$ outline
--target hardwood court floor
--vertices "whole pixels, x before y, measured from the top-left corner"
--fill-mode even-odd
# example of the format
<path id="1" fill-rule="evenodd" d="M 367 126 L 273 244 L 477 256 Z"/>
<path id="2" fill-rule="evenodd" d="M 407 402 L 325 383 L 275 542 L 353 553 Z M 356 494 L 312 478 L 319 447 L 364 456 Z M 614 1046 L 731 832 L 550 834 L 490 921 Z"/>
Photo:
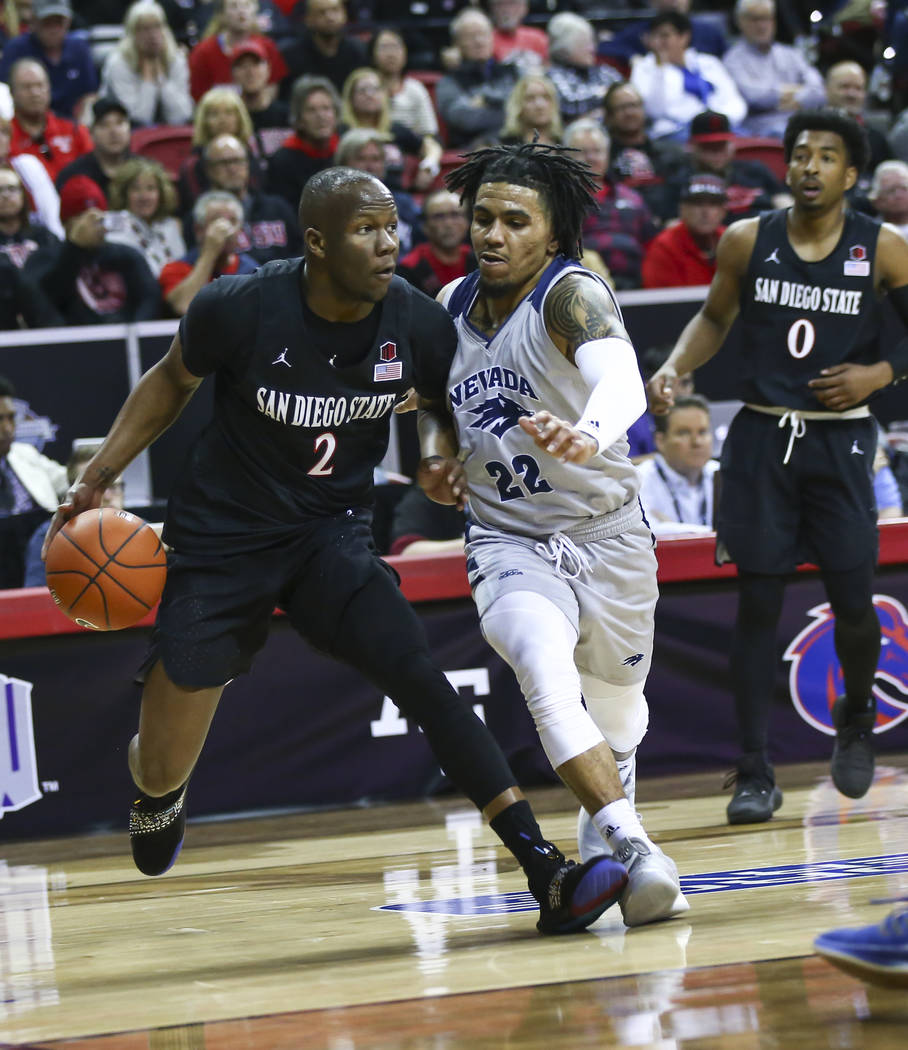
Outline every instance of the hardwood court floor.
<path id="1" fill-rule="evenodd" d="M 719 774 L 640 783 L 637 802 L 650 832 L 678 862 L 692 911 L 670 922 L 627 931 L 615 907 L 586 935 L 541 939 L 522 875 L 488 830 L 458 800 L 191 825 L 176 869 L 158 880 L 145 879 L 132 868 L 123 834 L 0 845 L 0 1046 L 63 1050 L 554 1050 L 631 1047 L 665 1050 L 806 1050 L 861 1047 L 904 1050 L 908 1043 L 908 994 L 865 987 L 812 955 L 812 939 L 826 928 L 878 921 L 908 889 L 908 758 L 887 756 L 868 797 L 853 803 L 835 793 L 822 765 L 780 769 L 786 804 L 770 824 L 737 828 L 726 826 Z M 564 789 L 533 792 L 533 803 L 548 835 L 573 852 L 574 807 Z"/>

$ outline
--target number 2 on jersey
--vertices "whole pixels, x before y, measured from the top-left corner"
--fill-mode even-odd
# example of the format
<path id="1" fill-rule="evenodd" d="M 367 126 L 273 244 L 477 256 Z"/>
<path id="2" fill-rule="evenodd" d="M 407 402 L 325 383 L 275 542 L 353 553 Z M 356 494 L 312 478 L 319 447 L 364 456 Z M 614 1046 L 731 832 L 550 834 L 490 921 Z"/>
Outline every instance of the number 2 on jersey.
<path id="1" fill-rule="evenodd" d="M 806 357 L 814 347 L 816 335 L 813 323 L 808 318 L 801 318 L 792 323 L 788 333 L 787 344 L 789 352 L 794 358 L 799 359 Z"/>
<path id="2" fill-rule="evenodd" d="M 511 462 L 511 469 L 499 461 L 491 461 L 486 464 L 486 471 L 494 480 L 502 502 L 526 497 L 542 492 L 552 492 L 552 487 L 541 477 L 538 463 L 529 455 L 522 454 L 514 457 Z"/>
<path id="3" fill-rule="evenodd" d="M 306 473 L 311 476 L 329 476 L 333 474 L 334 466 L 330 461 L 336 449 L 337 440 L 332 432 L 324 432 L 315 439 L 315 454 L 321 452 L 321 456 L 312 468 Z"/>

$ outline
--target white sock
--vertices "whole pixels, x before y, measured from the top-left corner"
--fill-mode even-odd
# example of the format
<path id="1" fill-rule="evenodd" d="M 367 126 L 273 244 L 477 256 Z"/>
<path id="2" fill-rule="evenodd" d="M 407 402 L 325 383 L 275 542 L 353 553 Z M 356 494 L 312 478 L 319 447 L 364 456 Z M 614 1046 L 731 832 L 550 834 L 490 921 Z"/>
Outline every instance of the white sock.
<path id="1" fill-rule="evenodd" d="M 611 846 L 616 846 L 628 838 L 638 838 L 648 841 L 646 833 L 637 815 L 626 798 L 621 798 L 606 805 L 592 816 L 592 820 L 602 836 Z"/>

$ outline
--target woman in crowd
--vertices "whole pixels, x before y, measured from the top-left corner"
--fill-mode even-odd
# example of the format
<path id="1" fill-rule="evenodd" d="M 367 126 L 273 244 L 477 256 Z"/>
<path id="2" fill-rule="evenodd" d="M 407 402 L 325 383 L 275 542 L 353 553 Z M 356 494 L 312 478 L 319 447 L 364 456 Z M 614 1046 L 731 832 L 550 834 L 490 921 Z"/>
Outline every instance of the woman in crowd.
<path id="1" fill-rule="evenodd" d="M 189 72 L 186 57 L 177 45 L 167 22 L 163 8 L 154 0 L 139 0 L 128 9 L 124 24 L 124 37 L 108 56 L 103 67 L 101 92 L 117 98 L 126 109 L 133 125 L 154 125 L 159 124 L 182 125 L 191 122 L 194 103 L 189 91 Z"/>
<path id="2" fill-rule="evenodd" d="M 371 60 L 389 97 L 391 121 L 401 124 L 420 136 L 427 135 L 439 138 L 439 129 L 437 117 L 430 95 L 425 85 L 415 78 L 404 74 L 407 61 L 407 50 L 403 37 L 395 29 L 387 28 L 378 31 L 372 39 L 371 48 Z"/>
<path id="3" fill-rule="evenodd" d="M 11 158 L 9 154 L 11 141 L 11 123 L 7 120 L 0 117 L 0 168 L 10 167 L 16 172 L 27 192 L 29 200 L 30 218 L 33 223 L 43 225 L 59 238 L 63 238 L 63 230 L 59 215 L 59 196 L 46 168 L 39 158 L 31 154 L 21 153 Z"/>
<path id="4" fill-rule="evenodd" d="M 555 145 L 561 142 L 563 127 L 559 107 L 559 96 L 554 84 L 547 76 L 540 74 L 530 74 L 520 78 L 507 101 L 505 111 L 505 121 L 500 138 L 503 144 L 517 144 L 533 141 L 538 134 L 538 142 Z"/>
<path id="5" fill-rule="evenodd" d="M 0 252 L 9 258 L 14 265 L 21 270 L 30 254 L 38 249 L 59 239 L 45 227 L 31 221 L 31 201 L 22 180 L 12 167 L 0 167 Z"/>
<path id="6" fill-rule="evenodd" d="M 215 13 L 206 27 L 205 36 L 192 50 L 189 57 L 190 88 L 193 99 L 200 100 L 213 86 L 231 84 L 231 55 L 237 45 L 250 39 L 259 40 L 268 52 L 272 80 L 278 84 L 288 73 L 287 67 L 276 44 L 270 37 L 263 35 L 259 23 L 259 0 L 219 0 Z"/>
<path id="7" fill-rule="evenodd" d="M 389 185 L 401 189 L 405 154 L 419 157 L 419 164 L 409 187 L 418 190 L 428 188 L 439 174 L 442 149 L 440 143 L 430 135 L 419 135 L 404 125 L 392 120 L 388 94 L 377 71 L 368 67 L 361 67 L 350 74 L 345 81 L 342 93 L 341 122 L 344 130 L 367 128 L 387 134 L 390 139 L 386 146 L 386 166 Z"/>
<path id="8" fill-rule="evenodd" d="M 262 160 L 258 155 L 250 116 L 244 104 L 235 90 L 224 87 L 216 87 L 206 92 L 197 105 L 193 123 L 192 151 L 181 166 L 178 183 L 179 207 L 181 214 L 188 212 L 200 194 L 211 188 L 201 160 L 203 148 L 221 134 L 231 134 L 250 146 L 250 183 L 255 189 L 260 185 L 264 169 Z"/>
<path id="9" fill-rule="evenodd" d="M 609 66 L 597 64 L 595 33 L 592 25 L 588 20 L 573 12 L 562 12 L 553 16 L 548 25 L 550 67 L 548 72 L 558 91 L 562 117 L 567 122 L 585 116 L 602 119 L 604 112 L 604 99 L 609 86 L 621 79 L 617 71 Z"/>
<path id="10" fill-rule="evenodd" d="M 178 220 L 174 217 L 176 194 L 166 171 L 159 163 L 137 155 L 127 161 L 112 179 L 110 190 L 110 231 L 107 239 L 131 246 L 143 254 L 153 274 L 156 278 L 165 264 L 182 257 L 187 251 Z"/>

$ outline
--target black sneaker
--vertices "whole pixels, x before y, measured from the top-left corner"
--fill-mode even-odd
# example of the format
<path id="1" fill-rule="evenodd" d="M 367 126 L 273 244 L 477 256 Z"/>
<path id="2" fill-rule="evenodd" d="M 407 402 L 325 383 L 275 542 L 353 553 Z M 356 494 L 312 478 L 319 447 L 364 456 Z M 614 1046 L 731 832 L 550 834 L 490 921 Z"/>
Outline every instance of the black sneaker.
<path id="1" fill-rule="evenodd" d="M 628 874 L 623 865 L 610 856 L 597 856 L 582 864 L 565 860 L 553 874 L 546 892 L 540 901 L 540 916 L 536 927 L 543 934 L 564 934 L 583 930 L 591 924 L 606 910 L 618 901 L 627 883 Z"/>
<path id="2" fill-rule="evenodd" d="M 737 769 L 726 778 L 723 787 L 735 786 L 732 798 L 727 806 L 727 818 L 729 825 L 767 822 L 782 805 L 783 795 L 775 783 L 773 768 L 762 754 L 745 754 L 738 760 Z"/>
<path id="3" fill-rule="evenodd" d="M 861 798 L 867 793 L 873 780 L 875 764 L 872 735 L 876 717 L 876 703 L 871 699 L 864 710 L 856 711 L 850 706 L 845 696 L 841 696 L 835 702 L 832 709 L 832 720 L 837 731 L 831 762 L 831 773 L 833 782 L 838 791 L 849 798 Z"/>
<path id="4" fill-rule="evenodd" d="M 171 868 L 176 861 L 182 847 L 186 821 L 185 800 L 188 781 L 163 797 L 151 797 L 137 789 L 137 796 L 131 806 L 129 818 L 129 833 L 133 858 L 137 868 L 144 874 L 154 876 L 162 874 Z"/>

